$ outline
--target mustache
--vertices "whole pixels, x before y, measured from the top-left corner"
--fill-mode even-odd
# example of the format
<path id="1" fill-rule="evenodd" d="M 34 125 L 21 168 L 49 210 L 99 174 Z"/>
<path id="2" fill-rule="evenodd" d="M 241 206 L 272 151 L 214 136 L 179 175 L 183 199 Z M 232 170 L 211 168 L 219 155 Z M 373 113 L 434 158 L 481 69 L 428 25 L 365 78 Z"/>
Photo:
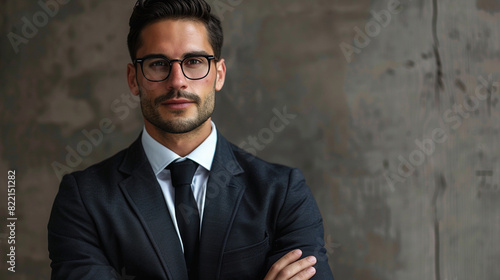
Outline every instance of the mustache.
<path id="1" fill-rule="evenodd" d="M 168 100 L 176 98 L 183 98 L 199 104 L 201 100 L 199 96 L 193 93 L 187 91 L 179 90 L 172 90 L 167 93 L 156 98 L 155 98 L 154 102 L 155 106 L 159 106 L 162 103 Z"/>

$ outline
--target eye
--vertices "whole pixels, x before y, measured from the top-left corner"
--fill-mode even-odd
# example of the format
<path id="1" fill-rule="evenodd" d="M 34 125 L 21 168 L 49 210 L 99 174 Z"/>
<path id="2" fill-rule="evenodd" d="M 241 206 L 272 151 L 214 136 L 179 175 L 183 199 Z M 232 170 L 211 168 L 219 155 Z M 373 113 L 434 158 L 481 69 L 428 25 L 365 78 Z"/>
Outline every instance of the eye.
<path id="1" fill-rule="evenodd" d="M 167 61 L 162 59 L 157 59 L 152 61 L 147 65 L 150 67 L 164 67 L 169 65 Z"/>
<path id="2" fill-rule="evenodd" d="M 186 59 L 185 64 L 185 65 L 190 66 L 194 66 L 205 63 L 204 62 L 204 57 L 193 57 Z"/>
<path id="3" fill-rule="evenodd" d="M 163 58 L 149 58 L 143 62 L 145 63 L 143 64 L 145 68 L 154 71 L 163 71 L 161 72 L 168 71 L 168 70 L 170 66 L 169 61 Z"/>

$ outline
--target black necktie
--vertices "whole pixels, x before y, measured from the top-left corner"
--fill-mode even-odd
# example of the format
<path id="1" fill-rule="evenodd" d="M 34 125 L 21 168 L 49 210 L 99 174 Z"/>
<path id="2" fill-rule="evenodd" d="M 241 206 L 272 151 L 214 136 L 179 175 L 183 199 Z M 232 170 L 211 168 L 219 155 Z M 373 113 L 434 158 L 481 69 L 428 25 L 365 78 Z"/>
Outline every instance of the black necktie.
<path id="1" fill-rule="evenodd" d="M 200 219 L 199 212 L 191 187 L 192 180 L 198 164 L 189 159 L 183 160 L 185 161 L 172 163 L 166 168 L 170 170 L 171 174 L 172 183 L 175 189 L 175 207 L 177 224 L 181 235 L 184 249 L 184 255 L 189 277 L 190 280 L 195 280 L 198 278 L 197 273 L 199 238 L 199 231 Z"/>

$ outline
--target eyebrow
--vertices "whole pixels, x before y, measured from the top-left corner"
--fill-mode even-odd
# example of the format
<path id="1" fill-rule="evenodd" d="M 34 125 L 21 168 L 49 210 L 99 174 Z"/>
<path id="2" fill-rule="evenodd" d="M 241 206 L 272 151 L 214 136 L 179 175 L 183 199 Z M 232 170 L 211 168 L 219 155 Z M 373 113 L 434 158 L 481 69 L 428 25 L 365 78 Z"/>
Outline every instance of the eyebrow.
<path id="1" fill-rule="evenodd" d="M 199 56 L 204 56 L 211 55 L 204 51 L 191 51 L 193 52 L 188 52 L 183 54 L 183 56 L 179 59 L 183 59 L 188 57 Z M 143 57 L 164 57 L 170 60 L 171 58 L 163 54 L 159 53 L 152 53 L 154 54 L 149 54 Z"/>

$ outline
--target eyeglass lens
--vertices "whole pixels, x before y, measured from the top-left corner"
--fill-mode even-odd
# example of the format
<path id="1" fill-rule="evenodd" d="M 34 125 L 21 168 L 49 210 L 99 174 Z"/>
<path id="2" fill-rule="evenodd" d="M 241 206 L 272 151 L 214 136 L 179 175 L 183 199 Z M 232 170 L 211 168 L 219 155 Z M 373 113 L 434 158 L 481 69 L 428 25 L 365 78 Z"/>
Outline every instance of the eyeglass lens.
<path id="1" fill-rule="evenodd" d="M 143 61 L 143 71 L 145 76 L 148 80 L 155 81 L 160 81 L 165 79 L 169 76 L 171 68 L 170 61 L 164 58 L 148 58 Z M 200 79 L 204 77 L 208 74 L 209 68 L 209 59 L 199 56 L 201 57 L 188 57 L 181 61 L 182 70 L 185 76 L 190 79 Z M 171 63 L 175 63 L 175 61 Z"/>

